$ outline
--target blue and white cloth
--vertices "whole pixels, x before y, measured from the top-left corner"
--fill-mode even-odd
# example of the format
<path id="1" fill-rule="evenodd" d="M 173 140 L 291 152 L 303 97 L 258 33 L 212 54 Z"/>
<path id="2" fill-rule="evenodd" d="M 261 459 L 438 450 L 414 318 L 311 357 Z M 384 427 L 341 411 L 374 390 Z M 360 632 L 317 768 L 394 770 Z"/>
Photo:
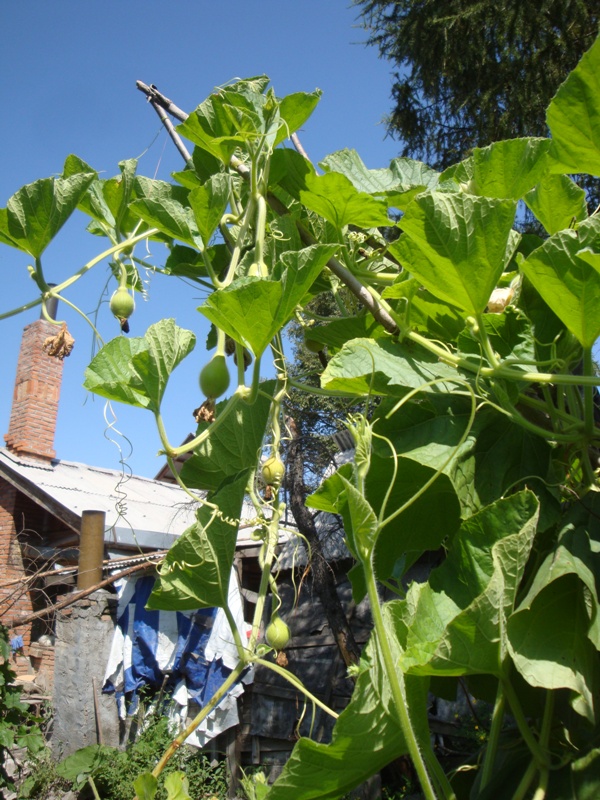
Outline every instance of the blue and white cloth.
<path id="1" fill-rule="evenodd" d="M 173 715 L 184 725 L 190 701 L 203 708 L 239 661 L 238 655 L 226 617 L 222 609 L 211 608 L 184 612 L 147 610 L 145 607 L 155 582 L 154 576 L 134 579 L 125 578 L 115 583 L 118 594 L 117 623 L 103 685 L 103 692 L 115 692 L 121 717 L 136 710 L 138 691 L 145 686 L 159 689 L 163 686 L 171 690 L 176 706 Z M 252 681 L 250 675 L 234 686 L 187 741 L 201 747 L 212 737 L 238 723 L 236 698 L 244 691 L 243 684 Z M 229 589 L 229 606 L 244 642 L 249 628 L 243 618 L 242 603 L 236 576 L 232 570 Z"/>

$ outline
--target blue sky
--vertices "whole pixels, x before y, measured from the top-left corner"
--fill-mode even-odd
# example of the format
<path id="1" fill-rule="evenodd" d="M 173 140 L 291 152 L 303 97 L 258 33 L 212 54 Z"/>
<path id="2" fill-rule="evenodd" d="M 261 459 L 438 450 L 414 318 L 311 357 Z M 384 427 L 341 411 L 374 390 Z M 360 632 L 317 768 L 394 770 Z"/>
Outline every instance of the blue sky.
<path id="1" fill-rule="evenodd" d="M 32 0 L 0 4 L 0 105 L 3 121 L 0 154 L 0 207 L 21 185 L 61 172 L 66 155 L 75 153 L 108 178 L 117 173 L 119 160 L 140 156 L 139 172 L 166 180 L 182 164 L 154 113 L 134 86 L 137 79 L 153 84 L 188 112 L 205 99 L 213 87 L 239 77 L 268 74 L 279 97 L 294 91 L 323 90 L 322 100 L 300 136 L 313 162 L 341 148 L 356 148 L 369 168 L 384 167 L 398 154 L 399 145 L 386 137 L 381 119 L 390 107 L 391 66 L 378 58 L 377 51 L 364 45 L 365 34 L 357 25 L 357 10 L 343 0 L 306 0 L 302 2 L 173 0 L 169 4 L 155 0 L 57 0 Z M 128 444 L 107 425 L 112 416 L 101 399 L 91 397 L 82 387 L 84 371 L 91 357 L 92 337 L 89 328 L 72 311 L 63 307 L 60 314 L 77 340 L 72 356 L 66 360 L 55 447 L 59 458 L 118 469 L 120 455 L 114 439 L 129 453 Z M 208 325 L 196 310 L 202 299 L 197 290 L 179 282 L 149 276 L 148 301 L 138 303 L 132 322 L 132 335 L 142 335 L 149 325 L 167 315 L 198 336 L 196 350 L 180 365 L 168 389 L 164 411 L 170 441 L 177 445 L 194 427 L 191 411 L 202 401 L 196 377 L 207 356 L 204 346 Z M 43 258 L 47 280 L 62 281 L 103 249 L 103 241 L 85 232 L 86 218 L 76 214 L 50 245 Z M 114 404 L 115 427 L 132 441 L 133 449 L 127 461 L 135 474 L 152 476 L 160 469 L 159 444 L 150 413 Z M 17 356 L 23 327 L 39 315 L 35 310 L 0 321 L 2 356 L 0 363 L 0 434 L 7 432 Z M 0 314 L 34 298 L 37 290 L 27 275 L 28 257 L 8 247 L 0 246 L 0 274 L 4 286 L 0 299 Z M 85 312 L 94 311 L 105 288 L 109 270 L 104 263 L 93 269 L 67 296 Z M 118 333 L 105 301 L 99 308 L 98 327 L 107 340 Z M 153 245 L 152 256 L 159 260 L 160 252 Z"/>

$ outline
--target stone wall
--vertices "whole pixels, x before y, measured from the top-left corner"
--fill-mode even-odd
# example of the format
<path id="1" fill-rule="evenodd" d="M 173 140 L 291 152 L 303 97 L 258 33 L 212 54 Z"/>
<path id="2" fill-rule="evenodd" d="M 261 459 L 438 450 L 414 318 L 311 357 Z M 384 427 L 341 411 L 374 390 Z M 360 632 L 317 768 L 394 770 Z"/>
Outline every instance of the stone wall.
<path id="1" fill-rule="evenodd" d="M 57 613 L 56 628 L 54 684 L 53 698 L 54 720 L 51 738 L 51 746 L 56 757 L 65 757 L 80 748 L 97 743 L 119 746 L 119 722 L 114 695 L 102 695 L 102 684 L 114 633 L 117 597 L 108 591 L 100 590 Z"/>

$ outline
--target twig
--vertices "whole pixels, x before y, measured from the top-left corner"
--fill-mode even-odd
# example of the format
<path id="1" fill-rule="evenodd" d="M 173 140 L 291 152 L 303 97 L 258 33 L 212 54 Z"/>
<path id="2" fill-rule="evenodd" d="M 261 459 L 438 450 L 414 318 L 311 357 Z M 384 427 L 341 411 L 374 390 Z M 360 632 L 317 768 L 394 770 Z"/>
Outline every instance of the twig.
<path id="1" fill-rule="evenodd" d="M 65 566 L 33 573 L 30 575 L 26 575 L 0 584 L 0 589 L 4 589 L 13 585 L 30 583 L 38 579 L 51 576 L 57 576 L 65 573 L 78 571 L 77 566 Z M 108 566 L 112 569 L 117 568 L 120 562 L 127 561 L 131 561 L 135 556 L 128 556 L 114 559 L 105 559 L 102 563 L 104 567 Z M 166 554 L 167 550 L 163 550 L 145 554 L 146 560 L 162 557 Z"/>
<path id="2" fill-rule="evenodd" d="M 175 118 L 182 122 L 188 118 L 188 114 L 178 107 L 168 98 L 160 92 L 155 85 L 151 84 L 149 86 L 138 80 L 136 83 L 136 87 L 146 95 L 149 101 L 151 100 L 164 109 Z"/>
<path id="3" fill-rule="evenodd" d="M 113 583 L 117 580 L 138 571 L 148 568 L 148 566 L 155 566 L 154 562 L 143 562 L 121 571 L 82 591 L 74 593 L 64 600 L 26 616 L 2 622 L 7 627 L 13 629 L 20 627 L 34 620 L 42 617 L 69 606 L 98 590 L 103 588 Z"/>
<path id="4" fill-rule="evenodd" d="M 396 335 L 399 331 L 397 324 L 389 314 L 371 294 L 361 282 L 335 258 L 331 258 L 327 263 L 328 267 L 371 313 L 374 317 L 388 332 Z M 149 101 L 158 112 L 158 107 L 169 112 L 176 118 L 184 122 L 188 115 L 176 106 L 152 85 L 148 86 L 137 80 L 136 87 L 146 94 Z M 268 194 L 267 201 L 273 210 L 280 215 L 289 214 L 289 209 L 272 194 Z M 238 159 L 233 156 L 229 165 L 238 172 L 243 179 L 248 179 L 250 175 L 250 169 Z M 300 236 L 305 245 L 315 244 L 316 240 L 298 221 L 297 225 Z"/>
<path id="5" fill-rule="evenodd" d="M 297 134 L 293 132 L 290 137 L 294 146 L 298 153 L 304 157 L 309 163 L 312 163 L 307 153 L 303 147 L 301 143 Z"/>
<path id="6" fill-rule="evenodd" d="M 193 167 L 193 163 L 191 155 L 164 110 L 166 110 L 179 120 L 184 121 L 188 115 L 176 106 L 167 98 L 158 91 L 154 85 L 147 86 L 140 81 L 136 81 L 136 87 L 145 94 L 146 94 L 148 101 L 152 106 L 166 129 L 174 144 L 188 166 Z"/>

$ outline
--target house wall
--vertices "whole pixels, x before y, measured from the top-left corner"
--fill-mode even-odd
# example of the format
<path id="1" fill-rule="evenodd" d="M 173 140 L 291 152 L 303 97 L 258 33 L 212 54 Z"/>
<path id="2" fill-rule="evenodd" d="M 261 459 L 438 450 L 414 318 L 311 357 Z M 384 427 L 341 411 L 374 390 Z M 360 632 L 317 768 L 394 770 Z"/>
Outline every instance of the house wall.
<path id="1" fill-rule="evenodd" d="M 5 622 L 10 619 L 31 614 L 33 610 L 33 602 L 29 592 L 23 590 L 23 584 L 6 585 L 14 580 L 23 578 L 25 573 L 21 548 L 17 536 L 16 516 L 20 510 L 27 512 L 27 504 L 12 485 L 0 479 L 0 621 Z M 31 625 L 10 629 L 9 636 L 22 635 L 26 653 L 31 641 Z M 15 662 L 13 666 L 20 675 L 28 670 L 28 662 L 20 663 Z M 36 506 L 29 500 L 30 509 L 33 513 Z"/>

